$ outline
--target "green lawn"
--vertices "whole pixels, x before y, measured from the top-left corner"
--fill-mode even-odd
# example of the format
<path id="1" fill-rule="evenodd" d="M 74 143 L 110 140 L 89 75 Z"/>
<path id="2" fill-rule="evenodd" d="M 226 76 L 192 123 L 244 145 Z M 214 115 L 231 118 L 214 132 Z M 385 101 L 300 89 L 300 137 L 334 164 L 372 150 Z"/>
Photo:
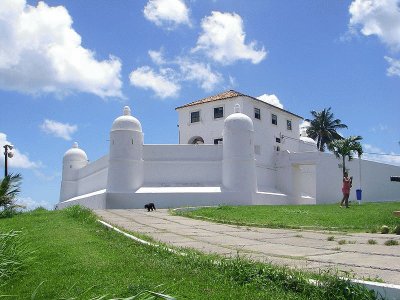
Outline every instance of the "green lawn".
<path id="1" fill-rule="evenodd" d="M 290 270 L 257 263 L 253 263 L 240 259 L 226 259 L 203 255 L 188 251 L 186 256 L 180 256 L 159 248 L 139 244 L 113 231 L 106 229 L 96 222 L 92 214 L 79 208 L 60 211 L 39 211 L 18 215 L 12 218 L 0 219 L 0 234 L 15 230 L 21 231 L 20 238 L 27 253 L 32 252 L 30 260 L 23 262 L 23 268 L 6 280 L 0 276 L 0 295 L 15 295 L 6 299 L 87 299 L 107 295 L 106 299 L 113 297 L 126 297 L 134 295 L 144 290 L 162 292 L 180 299 L 373 299 L 369 293 L 333 276 L 320 276 L 324 287 L 318 288 L 308 283 L 308 275 Z M 0 251 L 0 267 L 7 254 Z"/>
<path id="2" fill-rule="evenodd" d="M 203 208 L 191 211 L 175 211 L 174 213 L 194 218 L 207 219 L 217 222 L 241 225 L 280 228 L 320 229 L 335 230 L 354 232 L 379 232 L 382 225 L 387 225 L 393 230 L 396 225 L 400 224 L 400 218 L 393 215 L 393 211 L 400 210 L 400 202 L 385 202 L 383 203 L 370 203 L 354 204 L 349 208 L 340 208 L 338 204 L 319 205 L 261 206 L 223 206 L 207 208 Z"/>

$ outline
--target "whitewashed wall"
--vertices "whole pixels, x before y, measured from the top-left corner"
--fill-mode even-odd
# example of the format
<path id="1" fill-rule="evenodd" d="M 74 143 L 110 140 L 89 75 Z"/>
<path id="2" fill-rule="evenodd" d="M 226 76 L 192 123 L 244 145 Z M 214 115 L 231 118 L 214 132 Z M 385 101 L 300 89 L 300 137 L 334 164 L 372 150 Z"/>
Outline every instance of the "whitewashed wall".
<path id="1" fill-rule="evenodd" d="M 222 145 L 144 145 L 143 151 L 144 165 L 144 186 L 183 186 L 187 185 L 194 186 L 217 186 L 221 185 L 222 169 L 221 170 L 222 150 Z"/>
<path id="2" fill-rule="evenodd" d="M 77 173 L 78 180 L 77 191 L 77 195 L 81 195 L 93 192 L 100 190 L 105 189 L 107 185 L 108 163 L 109 157 L 106 155 L 95 161 L 90 163 L 83 168 L 78 170 L 78 175 Z"/>
<path id="3" fill-rule="evenodd" d="M 363 201 L 375 202 L 388 201 L 400 201 L 400 183 L 390 181 L 390 176 L 396 175 L 400 175 L 400 167 L 371 161 L 361 160 L 361 185 Z M 342 169 L 337 166 L 341 161 L 337 159 L 332 155 L 324 153 L 318 163 L 316 172 L 317 183 L 316 187 L 317 191 L 317 203 L 334 203 L 340 201 L 342 197 L 341 186 L 342 188 Z M 355 159 L 350 162 L 346 162 L 346 168 L 349 169 L 349 175 L 353 177 L 353 185 L 349 199 L 355 201 L 356 199 L 356 189 L 360 188 L 359 163 L 359 159 Z"/>

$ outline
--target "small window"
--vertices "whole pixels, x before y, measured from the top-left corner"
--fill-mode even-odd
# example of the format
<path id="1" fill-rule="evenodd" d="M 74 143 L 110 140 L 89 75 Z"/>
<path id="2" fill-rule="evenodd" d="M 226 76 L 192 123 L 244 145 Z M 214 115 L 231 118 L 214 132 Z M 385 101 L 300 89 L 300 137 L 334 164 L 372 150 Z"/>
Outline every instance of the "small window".
<path id="1" fill-rule="evenodd" d="M 261 113 L 259 108 L 254 108 L 254 115 L 255 119 L 259 119 L 260 121 L 261 117 Z"/>
<path id="2" fill-rule="evenodd" d="M 222 144 L 223 138 L 216 138 L 218 139 L 214 139 L 214 143 L 215 145 Z"/>
<path id="3" fill-rule="evenodd" d="M 292 130 L 292 124 L 291 120 L 287 120 L 287 130 Z"/>
<path id="4" fill-rule="evenodd" d="M 215 107 L 214 110 L 214 119 L 223 118 L 223 107 Z"/>
<path id="5" fill-rule="evenodd" d="M 277 137 L 276 140 L 277 143 L 281 143 L 281 139 Z"/>
<path id="6" fill-rule="evenodd" d="M 195 112 L 191 112 L 191 123 L 195 123 L 200 121 L 200 111 L 193 111 Z"/>
<path id="7" fill-rule="evenodd" d="M 273 114 L 271 115 L 272 119 L 272 124 L 277 125 L 277 115 Z"/>

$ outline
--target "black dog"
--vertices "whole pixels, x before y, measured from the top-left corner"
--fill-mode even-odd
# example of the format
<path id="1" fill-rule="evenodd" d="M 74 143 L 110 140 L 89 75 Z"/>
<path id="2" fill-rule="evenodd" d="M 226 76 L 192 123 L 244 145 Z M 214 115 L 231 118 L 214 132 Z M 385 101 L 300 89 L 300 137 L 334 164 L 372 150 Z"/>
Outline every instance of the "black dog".
<path id="1" fill-rule="evenodd" d="M 156 208 L 154 204 L 155 203 L 149 203 L 143 206 L 145 207 L 143 208 L 147 209 L 148 213 L 150 211 L 156 210 Z"/>

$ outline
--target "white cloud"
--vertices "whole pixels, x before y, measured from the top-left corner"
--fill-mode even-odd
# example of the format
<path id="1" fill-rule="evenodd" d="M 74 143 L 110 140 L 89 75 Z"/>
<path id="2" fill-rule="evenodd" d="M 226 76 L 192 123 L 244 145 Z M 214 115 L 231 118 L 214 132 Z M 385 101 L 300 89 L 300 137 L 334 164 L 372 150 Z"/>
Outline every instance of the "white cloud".
<path id="1" fill-rule="evenodd" d="M 310 127 L 311 123 L 309 120 L 305 119 L 299 126 L 300 134 L 300 136 L 305 137 L 307 137 L 307 133 L 306 132 L 309 127 Z"/>
<path id="2" fill-rule="evenodd" d="M 387 70 L 387 75 L 390 76 L 399 76 L 400 78 L 400 59 L 394 59 L 390 57 L 386 56 L 385 55 L 385 60 L 389 63 L 389 67 Z"/>
<path id="3" fill-rule="evenodd" d="M 160 73 L 156 73 L 153 69 L 148 66 L 143 66 L 131 72 L 129 76 L 131 84 L 137 87 L 153 90 L 157 96 L 163 99 L 169 97 L 174 97 L 178 95 L 180 87 L 171 77 L 173 72 L 171 69 L 164 69 L 160 70 Z"/>
<path id="4" fill-rule="evenodd" d="M 381 154 L 385 154 L 383 150 L 378 147 L 368 144 L 363 144 L 363 149 L 364 153 L 362 157 L 364 159 L 378 162 L 390 164 L 395 165 L 399 165 L 400 167 L 400 154 L 394 152 L 386 153 L 386 156 Z"/>
<path id="5" fill-rule="evenodd" d="M 253 41 L 248 44 L 245 43 L 245 39 L 246 35 L 243 29 L 243 22 L 241 17 L 237 14 L 224 13 L 213 11 L 211 15 L 204 18 L 201 23 L 203 31 L 199 37 L 196 46 L 192 51 L 193 52 L 201 51 L 214 60 L 223 64 L 231 64 L 239 60 L 250 60 L 253 64 L 257 64 L 263 60 L 266 56 L 266 52 L 263 46 L 260 50 L 256 50 L 256 42 Z"/>
<path id="6" fill-rule="evenodd" d="M 9 167 L 18 168 L 31 169 L 38 168 L 42 166 L 42 162 L 32 162 L 29 158 L 27 154 L 25 154 L 21 153 L 18 149 L 14 147 L 12 151 L 14 155 L 12 158 L 8 159 L 8 165 Z M 6 144 L 11 145 L 13 144 L 11 142 L 7 140 L 7 135 L 3 133 L 0 132 L 0 145 L 1 153 L 3 154 L 3 153 L 4 148 L 2 147 Z M 0 155 L 0 163 L 3 167 L 4 165 L 4 155 Z"/>
<path id="7" fill-rule="evenodd" d="M 202 89 L 208 92 L 211 91 L 219 84 L 223 81 L 222 75 L 220 73 L 212 71 L 210 65 L 202 63 L 192 61 L 187 59 L 188 60 L 179 60 L 179 65 L 181 72 L 182 80 L 189 81 L 195 81 L 200 85 Z"/>
<path id="8" fill-rule="evenodd" d="M 17 204 L 23 206 L 24 210 L 28 210 L 26 211 L 32 210 L 39 207 L 42 207 L 47 209 L 50 210 L 54 208 L 54 204 L 52 204 L 48 202 L 43 200 L 37 201 L 34 200 L 30 197 L 20 197 L 22 198 L 18 198 L 15 202 Z"/>
<path id="9" fill-rule="evenodd" d="M 154 23 L 158 26 L 162 26 L 168 29 L 172 29 L 178 25 L 183 24 L 190 25 L 189 14 L 189 10 L 183 0 L 149 0 L 144 9 L 144 14 L 145 18 Z"/>
<path id="10" fill-rule="evenodd" d="M 351 31 L 355 32 L 359 29 L 362 34 L 366 36 L 375 35 L 384 43 L 390 47 L 399 50 L 400 48 L 400 0 L 354 0 L 349 7 L 349 12 L 351 15 L 349 26 Z"/>
<path id="11" fill-rule="evenodd" d="M 121 76 L 121 62 L 116 57 L 110 56 L 108 60 L 99 61 L 95 59 L 95 53 L 81 46 L 81 37 L 72 27 L 73 20 L 64 6 L 51 7 L 43 2 L 38 2 L 36 7 L 27 5 L 25 0 L 1 0 L 0 8 L 0 88 L 19 91 L 25 93 L 56 93 L 61 95 L 76 91 L 91 93 L 103 97 L 123 97 L 121 90 L 122 85 Z"/>
<path id="12" fill-rule="evenodd" d="M 256 98 L 258 99 L 275 106 L 281 108 L 282 110 L 283 106 L 277 96 L 273 94 L 272 95 L 264 94 Z"/>
<path id="13" fill-rule="evenodd" d="M 67 123 L 63 123 L 59 122 L 53 120 L 45 119 L 43 123 L 40 126 L 43 132 L 53 135 L 53 136 L 62 138 L 66 140 L 70 140 L 72 139 L 71 135 L 76 132 L 78 128 L 77 125 L 71 125 Z"/>
<path id="14" fill-rule="evenodd" d="M 371 131 L 375 133 L 377 132 L 388 131 L 388 129 L 389 129 L 387 125 L 380 124 L 376 125 L 378 126 L 372 127 Z"/>
<path id="15" fill-rule="evenodd" d="M 150 50 L 149 49 L 148 53 L 152 61 L 157 65 L 161 65 L 166 63 L 165 59 L 164 58 L 163 49 L 158 50 L 160 51 Z"/>

